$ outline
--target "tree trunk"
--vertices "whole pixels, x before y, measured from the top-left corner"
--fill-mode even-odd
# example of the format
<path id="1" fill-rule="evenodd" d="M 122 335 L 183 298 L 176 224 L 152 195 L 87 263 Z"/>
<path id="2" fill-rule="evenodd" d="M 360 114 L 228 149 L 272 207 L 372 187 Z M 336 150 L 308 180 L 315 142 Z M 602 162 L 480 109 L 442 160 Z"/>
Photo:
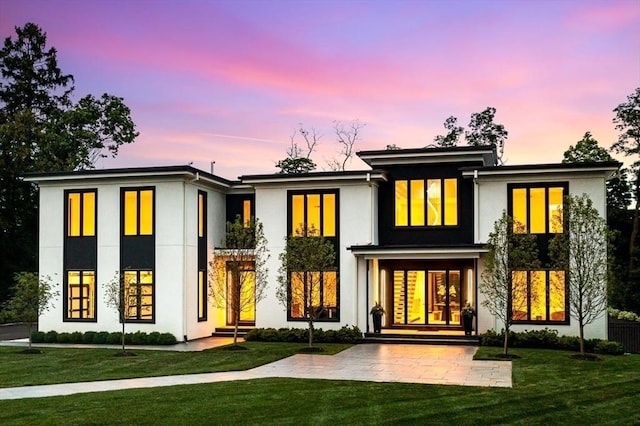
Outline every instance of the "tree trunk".
<path id="1" fill-rule="evenodd" d="M 122 324 L 122 337 L 121 335 L 122 351 L 124 354 L 125 350 L 125 322 L 123 319 Z"/>
<path id="2" fill-rule="evenodd" d="M 31 351 L 32 347 L 32 327 L 33 323 L 31 322 L 29 322 L 29 351 Z"/>
<path id="3" fill-rule="evenodd" d="M 508 346 L 509 328 L 507 327 L 506 326 L 504 338 L 503 353 L 506 357 L 508 354 Z"/>
<path id="4" fill-rule="evenodd" d="M 308 322 L 309 326 L 309 334 L 308 332 L 309 338 L 308 342 L 310 348 L 312 347 L 313 339 L 313 321 L 310 321 Z"/>
<path id="5" fill-rule="evenodd" d="M 579 324 L 580 344 L 580 353 L 583 357 L 585 355 L 584 344 L 584 326 L 581 320 Z"/>
<path id="6" fill-rule="evenodd" d="M 235 310 L 234 315 L 234 329 L 233 342 L 233 346 L 237 346 L 237 338 L 238 334 L 239 320 L 240 314 L 239 310 Z"/>
<path id="7" fill-rule="evenodd" d="M 639 202 L 637 199 L 636 202 L 633 217 L 633 222 L 632 229 L 630 237 L 629 252 L 629 273 L 633 272 L 635 268 L 635 258 L 636 242 L 638 235 L 640 226 L 639 219 L 638 208 L 639 210 Z M 636 197 L 640 196 L 639 191 L 636 191 Z M 640 181 L 635 184 L 638 185 Z"/>

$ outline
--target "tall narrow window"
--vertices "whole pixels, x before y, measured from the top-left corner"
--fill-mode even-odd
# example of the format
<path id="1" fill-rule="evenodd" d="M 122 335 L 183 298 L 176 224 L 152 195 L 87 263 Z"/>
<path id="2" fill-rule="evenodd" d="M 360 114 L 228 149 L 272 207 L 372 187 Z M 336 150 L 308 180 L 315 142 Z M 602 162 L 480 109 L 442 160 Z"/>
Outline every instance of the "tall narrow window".
<path id="1" fill-rule="evenodd" d="M 206 321 L 208 313 L 208 287 L 207 264 L 207 192 L 199 190 L 198 195 L 198 266 L 197 298 L 198 314 L 198 321 Z"/>
<path id="2" fill-rule="evenodd" d="M 251 200 L 244 200 L 243 203 L 243 223 L 245 227 L 248 227 L 250 223 L 251 219 Z"/>
<path id="3" fill-rule="evenodd" d="M 424 180 L 411 180 L 410 183 L 411 200 L 410 205 L 410 222 L 411 226 L 424 226 L 425 222 L 425 197 Z"/>
<path id="4" fill-rule="evenodd" d="M 125 305 L 125 314 L 127 321 L 146 321 L 153 320 L 154 311 L 153 307 L 154 291 L 153 271 L 144 271 L 124 270 L 124 292 L 126 300 Z"/>
<path id="5" fill-rule="evenodd" d="M 396 226 L 408 226 L 408 181 L 404 180 L 399 180 L 395 182 L 395 222 Z"/>
<path id="6" fill-rule="evenodd" d="M 67 236 L 73 237 L 80 236 L 84 237 L 89 236 L 95 236 L 96 210 L 96 202 L 95 191 L 91 191 L 75 192 L 67 192 L 67 223 Z"/>

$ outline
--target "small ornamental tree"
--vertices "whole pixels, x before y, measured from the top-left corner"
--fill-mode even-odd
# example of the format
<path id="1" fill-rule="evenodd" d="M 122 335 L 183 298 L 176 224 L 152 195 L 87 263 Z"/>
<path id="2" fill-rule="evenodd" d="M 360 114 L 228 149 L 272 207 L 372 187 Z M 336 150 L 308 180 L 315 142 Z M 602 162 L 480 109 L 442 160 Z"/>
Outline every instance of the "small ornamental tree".
<path id="1" fill-rule="evenodd" d="M 324 314 L 327 308 L 327 301 L 323 294 L 323 286 L 327 289 L 330 285 L 326 280 L 332 279 L 336 275 L 326 273 L 336 271 L 335 263 L 336 255 L 333 243 L 322 236 L 313 226 L 309 228 L 302 226 L 296 230 L 295 234 L 287 237 L 285 250 L 280 254 L 280 267 L 278 277 L 279 284 L 276 294 L 278 299 L 290 313 L 292 304 L 297 304 L 302 308 L 303 317 L 308 323 L 308 336 L 309 348 L 313 347 L 314 322 Z"/>
<path id="2" fill-rule="evenodd" d="M 526 232 L 522 225 L 503 212 L 502 216 L 494 224 L 494 229 L 490 234 L 486 247 L 488 251 L 484 259 L 485 268 L 481 275 L 481 279 L 478 290 L 486 296 L 482 304 L 490 313 L 503 322 L 505 329 L 503 351 L 504 356 L 508 356 L 508 338 L 511 325 L 519 318 L 515 314 L 519 312 L 527 312 L 528 303 L 534 303 L 530 298 L 536 296 L 527 292 L 527 277 L 526 270 L 536 269 L 539 265 L 537 245 L 535 236 Z"/>
<path id="3" fill-rule="evenodd" d="M 587 195 L 580 196 L 566 196 L 564 202 L 563 220 L 565 232 L 554 236 L 549 245 L 549 251 L 557 269 L 567 270 L 569 308 L 571 315 L 578 320 L 580 336 L 580 354 L 585 355 L 584 340 L 584 326 L 590 324 L 598 318 L 606 314 L 607 298 L 608 249 L 609 233 L 606 222 L 600 215 Z"/>
<path id="4" fill-rule="evenodd" d="M 50 306 L 54 307 L 50 300 L 60 295 L 59 291 L 55 290 L 50 277 L 47 276 L 38 278 L 37 273 L 29 272 L 21 272 L 14 275 L 13 295 L 5 305 L 5 309 L 11 312 L 17 320 L 28 323 L 29 327 L 29 345 L 28 352 L 33 353 L 31 336 L 33 327 L 38 321 L 39 316 L 48 310 Z"/>
<path id="5" fill-rule="evenodd" d="M 133 353 L 127 352 L 125 348 L 125 326 L 130 317 L 131 309 L 136 306 L 136 298 L 134 286 L 126 284 L 123 277 L 116 270 L 114 277 L 104 285 L 105 291 L 105 303 L 110 307 L 114 309 L 118 315 L 119 320 L 122 326 L 121 339 L 121 343 L 122 349 L 119 355 L 133 355 Z"/>
<path id="6" fill-rule="evenodd" d="M 241 318 L 241 313 L 255 309 L 256 304 L 265 298 L 268 285 L 268 269 L 266 265 L 270 255 L 267 248 L 267 241 L 264 235 L 263 226 L 258 219 L 251 219 L 245 223 L 238 215 L 234 222 L 227 222 L 225 238 L 222 242 L 222 247 L 216 250 L 216 254 L 214 260 L 210 262 L 210 277 L 209 292 L 216 307 L 226 307 L 233 319 L 234 329 L 233 346 L 237 345 L 238 328 Z"/>

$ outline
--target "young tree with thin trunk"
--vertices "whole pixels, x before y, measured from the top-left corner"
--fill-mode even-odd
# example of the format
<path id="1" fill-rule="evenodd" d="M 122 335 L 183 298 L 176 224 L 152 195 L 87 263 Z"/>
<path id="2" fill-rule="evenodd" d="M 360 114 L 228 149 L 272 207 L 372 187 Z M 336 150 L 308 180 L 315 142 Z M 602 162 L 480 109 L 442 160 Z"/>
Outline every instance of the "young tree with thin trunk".
<path id="1" fill-rule="evenodd" d="M 105 293 L 105 303 L 116 311 L 122 327 L 121 336 L 121 345 L 122 349 L 119 355 L 135 355 L 125 350 L 125 327 L 126 323 L 132 316 L 132 309 L 137 309 L 135 289 L 133 284 L 125 282 L 126 274 L 121 276 L 116 270 L 114 277 L 104 285 Z"/>
<path id="2" fill-rule="evenodd" d="M 286 240 L 286 246 L 280 257 L 281 264 L 278 277 L 279 284 L 276 294 L 279 301 L 290 311 L 293 304 L 299 305 L 308 324 L 308 336 L 309 348 L 313 347 L 314 322 L 321 318 L 328 307 L 327 297 L 323 295 L 322 289 L 337 288 L 335 263 L 336 255 L 332 242 L 326 239 L 313 227 L 302 226 L 296 230 L 295 234 L 290 236 Z"/>
<path id="3" fill-rule="evenodd" d="M 353 157 L 355 146 L 358 141 L 361 140 L 361 130 L 366 126 L 358 120 L 355 120 L 347 124 L 340 121 L 336 120 L 333 127 L 336 137 L 337 142 L 341 146 L 339 154 L 341 159 L 328 159 L 327 164 L 329 168 L 334 171 L 344 171 L 348 162 L 350 162 Z"/>
<path id="4" fill-rule="evenodd" d="M 50 307 L 54 307 L 51 301 L 54 297 L 59 297 L 59 291 L 55 290 L 50 277 L 38 277 L 37 273 L 25 272 L 15 273 L 14 280 L 13 295 L 5 305 L 5 309 L 11 313 L 19 321 L 28 323 L 29 327 L 29 344 L 28 353 L 35 353 L 32 348 L 32 336 L 33 325 L 37 323 L 40 315 L 47 311 Z"/>
<path id="5" fill-rule="evenodd" d="M 525 232 L 521 223 L 516 222 L 504 211 L 502 215 L 494 224 L 494 229 L 490 234 L 486 247 L 488 251 L 484 258 L 484 268 L 479 285 L 479 291 L 485 295 L 485 299 L 481 304 L 505 325 L 503 352 L 504 356 L 508 356 L 508 339 L 511 326 L 519 318 L 518 313 L 527 311 L 528 303 L 535 303 L 529 299 L 536 296 L 527 294 L 527 275 L 526 271 L 536 269 L 539 264 L 536 236 Z"/>
<path id="6" fill-rule="evenodd" d="M 577 319 L 579 325 L 580 341 L 580 353 L 584 356 L 584 327 L 606 314 L 607 300 L 607 282 L 609 263 L 607 253 L 609 238 L 609 233 L 605 219 L 601 217 L 588 196 L 584 194 L 580 196 L 566 196 L 564 200 L 563 214 L 561 219 L 564 223 L 564 232 L 554 236 L 549 245 L 549 251 L 557 269 L 566 270 L 568 283 L 568 299 L 571 316 Z"/>
<path id="7" fill-rule="evenodd" d="M 254 310 L 257 303 L 264 299 L 268 285 L 268 269 L 266 265 L 270 255 L 267 248 L 267 240 L 264 236 L 263 225 L 255 218 L 245 222 L 238 215 L 234 222 L 227 222 L 226 229 L 226 235 L 221 244 L 221 248 L 216 249 L 214 260 L 210 262 L 210 277 L 209 292 L 215 306 L 227 309 L 233 319 L 234 328 L 233 345 L 237 346 L 238 330 L 242 313 Z"/>

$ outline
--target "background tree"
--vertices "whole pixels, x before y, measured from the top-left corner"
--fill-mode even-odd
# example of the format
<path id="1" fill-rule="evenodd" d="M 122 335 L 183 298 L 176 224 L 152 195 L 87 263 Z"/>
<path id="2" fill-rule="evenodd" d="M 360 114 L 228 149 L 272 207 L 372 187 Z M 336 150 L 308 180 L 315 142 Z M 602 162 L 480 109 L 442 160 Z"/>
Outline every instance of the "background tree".
<path id="1" fill-rule="evenodd" d="M 280 169 L 277 173 L 284 174 L 297 174 L 308 173 L 316 169 L 317 165 L 310 157 L 315 150 L 322 136 L 320 132 L 313 127 L 309 129 L 305 128 L 301 123 L 295 131 L 290 138 L 290 146 L 287 150 L 287 157 L 277 162 L 276 167 Z M 296 135 L 300 135 L 305 143 L 306 149 L 300 147 L 296 140 Z"/>
<path id="2" fill-rule="evenodd" d="M 266 296 L 265 292 L 268 285 L 268 269 L 266 265 L 270 255 L 267 248 L 267 241 L 264 235 L 262 223 L 252 218 L 248 223 L 244 223 L 238 215 L 234 222 L 226 222 L 226 238 L 222 241 L 221 248 L 216 250 L 216 256 L 210 263 L 210 278 L 209 292 L 215 305 L 230 310 L 234 323 L 234 332 L 233 345 L 237 347 L 238 328 L 242 312 L 252 309 Z"/>
<path id="3" fill-rule="evenodd" d="M 633 195 L 635 199 L 635 203 L 629 249 L 629 272 L 635 274 L 636 266 L 638 236 L 640 229 L 639 217 L 640 185 L 640 86 L 634 90 L 636 91 L 628 96 L 626 103 L 622 103 L 614 109 L 615 115 L 613 120 L 616 130 L 620 131 L 617 141 L 611 146 L 611 150 L 617 153 L 621 153 L 631 158 L 633 162 L 631 166 L 633 185 Z M 640 278 L 640 273 L 635 277 Z"/>
<path id="4" fill-rule="evenodd" d="M 313 347 L 314 322 L 326 311 L 325 300 L 321 297 L 322 277 L 324 273 L 336 270 L 335 263 L 336 253 L 332 243 L 319 234 L 318 230 L 312 227 L 302 226 L 292 235 L 287 238 L 285 250 L 280 254 L 280 267 L 278 277 L 278 286 L 276 294 L 279 301 L 290 311 L 293 302 L 301 304 L 308 327 L 309 348 Z"/>
<path id="5" fill-rule="evenodd" d="M 17 38 L 7 37 L 0 52 L 0 180 L 0 251 L 0 299 L 7 298 L 7 288 L 15 271 L 36 271 L 37 235 L 37 190 L 32 184 L 23 182 L 19 177 L 30 172 L 67 171 L 92 167 L 96 159 L 109 154 L 116 156 L 121 145 L 133 142 L 137 134 L 128 109 L 121 98 L 105 94 L 98 98 L 89 95 L 82 98 L 75 104 L 73 100 L 74 80 L 72 75 L 63 73 L 58 65 L 56 49 L 46 47 L 46 34 L 36 24 L 28 23 L 23 27 L 15 27 Z"/>
<path id="6" fill-rule="evenodd" d="M 125 350 L 125 329 L 126 323 L 132 316 L 132 309 L 137 308 L 136 297 L 133 284 L 125 282 L 125 278 L 126 274 L 121 276 L 116 270 L 114 277 L 104 285 L 105 297 L 104 299 L 107 306 L 112 308 L 117 314 L 122 327 L 121 336 L 121 351 L 117 355 L 126 356 L 131 356 L 136 355 Z"/>
<path id="7" fill-rule="evenodd" d="M 39 278 L 37 273 L 27 272 L 15 273 L 12 296 L 5 305 L 5 310 L 9 311 L 11 316 L 15 318 L 19 321 L 28 323 L 29 327 L 29 353 L 40 353 L 32 349 L 32 339 L 33 325 L 37 323 L 40 315 L 47 311 L 50 307 L 54 307 L 51 301 L 54 297 L 59 297 L 59 291 L 55 290 L 50 277 L 43 277 Z"/>
<path id="8" fill-rule="evenodd" d="M 606 314 L 607 300 L 607 277 L 609 266 L 607 251 L 609 239 L 609 233 L 605 219 L 600 216 L 587 194 L 580 196 L 567 195 L 564 200 L 562 220 L 564 227 L 564 233 L 556 234 L 550 242 L 549 247 L 550 257 L 554 260 L 556 268 L 567 271 L 569 309 L 572 316 L 578 320 L 580 332 L 580 352 L 584 357 L 584 326 L 590 324 L 598 318 Z"/>
<path id="9" fill-rule="evenodd" d="M 514 321 L 513 312 L 520 311 L 526 312 L 528 304 L 536 302 L 528 300 L 526 274 L 516 272 L 537 269 L 540 263 L 535 235 L 527 233 L 520 233 L 523 226 L 515 221 L 504 211 L 502 215 L 494 224 L 494 229 L 490 234 L 486 247 L 488 251 L 485 257 L 485 268 L 481 275 L 479 286 L 479 291 L 485 295 L 485 299 L 482 304 L 490 313 L 503 322 L 505 326 L 503 352 L 504 356 L 508 356 L 508 340 L 510 328 Z"/>
<path id="10" fill-rule="evenodd" d="M 480 113 L 473 113 L 467 130 L 465 132 L 465 138 L 469 146 L 474 146 L 495 145 L 497 150 L 498 163 L 503 164 L 504 147 L 508 134 L 503 125 L 494 123 L 496 109 L 492 107 L 488 107 Z"/>
<path id="11" fill-rule="evenodd" d="M 336 120 L 333 127 L 337 141 L 340 146 L 340 152 L 339 150 L 340 159 L 331 159 L 327 162 L 329 169 L 336 171 L 342 171 L 346 170 L 346 164 L 352 160 L 354 152 L 355 145 L 361 138 L 361 130 L 366 126 L 358 120 L 354 120 L 348 124 Z"/>
<path id="12" fill-rule="evenodd" d="M 631 202 L 631 194 L 627 174 L 627 169 L 621 168 L 606 182 L 607 198 L 607 220 L 613 241 L 609 255 L 610 263 L 610 278 L 608 288 L 609 304 L 615 308 L 634 310 L 635 308 L 633 289 L 635 285 L 634 280 L 629 278 L 629 242 L 632 225 L 632 218 L 629 214 L 629 206 Z M 586 132 L 581 140 L 567 149 L 564 153 L 563 163 L 606 162 L 616 161 L 605 148 L 599 146 L 598 141 L 592 137 L 591 132 Z"/>
<path id="13" fill-rule="evenodd" d="M 457 125 L 457 117 L 451 116 L 445 120 L 444 125 L 445 129 L 449 131 L 444 135 L 437 135 L 434 139 L 434 145 L 441 147 L 453 147 L 458 145 L 460 137 L 464 132 L 464 127 Z"/>

